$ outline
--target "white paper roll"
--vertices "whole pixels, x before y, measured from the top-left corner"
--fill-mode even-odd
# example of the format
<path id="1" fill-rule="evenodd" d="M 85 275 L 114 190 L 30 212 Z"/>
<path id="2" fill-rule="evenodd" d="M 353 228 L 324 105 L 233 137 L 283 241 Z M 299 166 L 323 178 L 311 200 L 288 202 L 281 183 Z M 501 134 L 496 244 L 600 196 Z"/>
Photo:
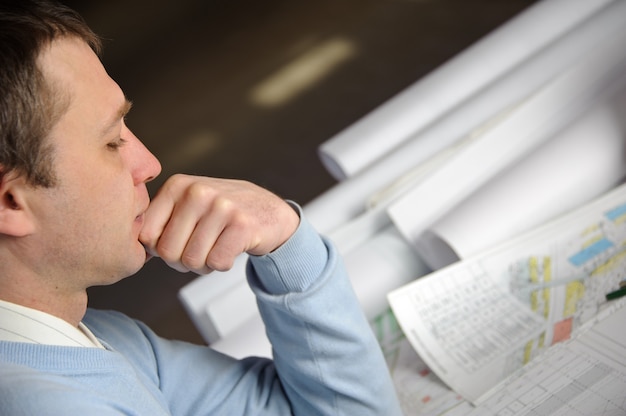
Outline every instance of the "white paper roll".
<path id="1" fill-rule="evenodd" d="M 624 1 L 616 1 L 528 59 L 464 102 L 458 104 L 453 110 L 439 118 L 435 123 L 382 158 L 377 160 L 367 169 L 336 185 L 307 204 L 307 214 L 322 233 L 330 231 L 363 212 L 366 201 L 370 195 L 386 188 L 404 174 L 422 163 L 431 156 L 484 128 L 522 102 L 569 68 L 576 65 L 594 51 L 603 47 L 607 40 L 624 39 L 626 9 Z"/>
<path id="2" fill-rule="evenodd" d="M 272 358 L 272 348 L 265 332 L 265 327 L 260 315 L 256 314 L 247 319 L 244 323 L 226 336 L 217 340 L 213 343 L 211 343 L 211 347 L 215 350 L 231 356 L 237 359 L 241 359 L 252 356 L 261 357 Z"/>
<path id="3" fill-rule="evenodd" d="M 424 231 L 483 185 L 536 148 L 551 139 L 568 124 L 597 104 L 606 100 L 609 93 L 613 93 L 626 82 L 626 50 L 623 46 L 623 40 L 626 36 L 626 2 L 619 2 L 619 16 L 623 25 L 615 31 L 606 33 L 605 41 L 586 53 L 582 60 L 528 99 L 501 121 L 481 134 L 477 141 L 457 155 L 388 209 L 389 214 L 392 220 L 409 241 L 416 242 Z"/>
<path id="4" fill-rule="evenodd" d="M 618 92 L 607 102 L 594 109 L 543 146 L 479 190 L 431 227 L 416 243 L 416 250 L 431 268 L 438 269 L 500 243 L 585 203 L 616 186 L 626 174 L 626 90 Z"/>
<path id="5" fill-rule="evenodd" d="M 551 0 L 538 2 L 432 72 L 320 146 L 319 153 L 322 162 L 333 177 L 341 181 L 361 171 L 449 111 L 549 44 L 612 1 L 610 0 Z"/>
<path id="6" fill-rule="evenodd" d="M 366 316 L 370 321 L 389 307 L 386 297 L 387 293 L 408 283 L 432 271 L 426 265 L 416 254 L 414 249 L 392 225 L 390 225 L 350 252 L 344 255 L 344 262 L 354 290 Z"/>

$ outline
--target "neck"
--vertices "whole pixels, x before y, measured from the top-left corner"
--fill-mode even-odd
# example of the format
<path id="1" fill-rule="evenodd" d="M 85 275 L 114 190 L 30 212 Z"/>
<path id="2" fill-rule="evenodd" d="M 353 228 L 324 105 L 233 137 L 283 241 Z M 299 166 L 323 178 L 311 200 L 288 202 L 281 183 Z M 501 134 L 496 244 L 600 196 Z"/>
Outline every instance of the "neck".
<path id="1" fill-rule="evenodd" d="M 77 291 L 73 293 L 64 293 L 58 288 L 33 287 L 25 282 L 19 282 L 13 281 L 14 285 L 7 287 L 0 282 L 0 299 L 16 304 L 41 311 L 52 315 L 64 320 L 77 328 L 79 323 L 83 319 L 87 306 L 87 295 L 86 291 Z"/>

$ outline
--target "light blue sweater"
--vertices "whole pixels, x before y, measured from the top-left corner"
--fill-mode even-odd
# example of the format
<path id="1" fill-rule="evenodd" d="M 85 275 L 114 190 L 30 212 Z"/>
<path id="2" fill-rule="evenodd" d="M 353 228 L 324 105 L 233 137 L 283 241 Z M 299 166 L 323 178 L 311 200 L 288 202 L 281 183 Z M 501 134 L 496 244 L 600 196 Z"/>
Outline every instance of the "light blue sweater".
<path id="1" fill-rule="evenodd" d="M 0 341 L 0 415 L 137 415 L 146 416 L 169 415 L 342 415 L 357 416 L 376 415 L 393 416 L 401 413 L 382 354 L 354 295 L 336 250 L 319 236 L 304 219 L 290 240 L 270 255 L 251 258 L 248 267 L 248 280 L 254 292 L 274 350 L 274 361 L 260 358 L 234 359 L 206 347 L 159 338 L 143 324 L 116 312 L 88 310 L 84 322 L 107 349 L 50 346 Z"/>

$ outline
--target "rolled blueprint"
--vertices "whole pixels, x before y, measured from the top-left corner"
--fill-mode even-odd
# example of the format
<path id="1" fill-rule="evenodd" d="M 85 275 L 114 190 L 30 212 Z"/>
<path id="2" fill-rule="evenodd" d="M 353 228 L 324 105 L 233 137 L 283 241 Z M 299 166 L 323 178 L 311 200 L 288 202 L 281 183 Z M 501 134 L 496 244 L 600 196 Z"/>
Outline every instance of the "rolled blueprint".
<path id="1" fill-rule="evenodd" d="M 374 237 L 343 256 L 346 268 L 357 297 L 367 318 L 371 320 L 389 307 L 386 297 L 387 293 L 408 283 L 432 271 L 426 265 L 415 253 L 414 249 L 403 237 L 394 226 L 390 225 L 378 233 Z"/>
<path id="2" fill-rule="evenodd" d="M 522 63 L 536 53 L 608 4 L 612 0 L 549 0 L 536 3 L 459 54 L 355 123 L 322 144 L 318 150 L 321 160 L 333 177 L 341 181 L 365 169 L 377 159 L 382 157 L 489 84 Z"/>
<path id="3" fill-rule="evenodd" d="M 472 145 L 462 151 L 390 207 L 388 212 L 392 220 L 409 241 L 415 242 L 426 229 L 482 186 L 551 138 L 591 108 L 605 101 L 608 96 L 626 83 L 626 52 L 622 40 L 626 34 L 626 25 L 613 32 L 608 32 L 604 42 L 586 53 L 582 60 L 530 97 L 506 117 L 492 127 L 485 130 Z M 619 2 L 621 19 L 626 23 L 626 2 Z"/>
<path id="4" fill-rule="evenodd" d="M 519 163 L 509 168 L 501 175 L 488 183 L 427 230 L 416 242 L 416 249 L 425 262 L 433 269 L 438 269 L 505 241 L 579 206 L 602 194 L 617 185 L 626 175 L 626 89 L 617 92 L 611 99 L 595 108 Z"/>
<path id="5" fill-rule="evenodd" d="M 258 313 L 254 296 L 247 284 L 245 276 L 245 269 L 248 256 L 244 253 L 236 258 L 231 270 L 224 272 L 216 272 L 198 277 L 179 290 L 178 296 L 187 313 L 204 340 L 210 345 L 233 331 L 248 320 L 252 316 Z"/>
<path id="6" fill-rule="evenodd" d="M 272 358 L 272 348 L 265 331 L 265 327 L 260 315 L 258 313 L 248 318 L 241 326 L 239 326 L 226 336 L 217 340 L 210 346 L 215 350 L 231 356 L 238 359 L 241 359 L 252 356 Z"/>
<path id="7" fill-rule="evenodd" d="M 625 31 L 626 1 L 616 1 L 611 4 L 516 67 L 441 117 L 426 129 L 371 165 L 367 169 L 336 185 L 307 204 L 307 214 L 322 233 L 330 231 L 364 211 L 366 202 L 370 195 L 388 187 L 409 171 L 424 162 L 428 157 L 478 133 L 503 117 L 561 74 L 587 57 L 588 53 L 603 47 L 608 39 L 614 41 L 626 38 Z"/>

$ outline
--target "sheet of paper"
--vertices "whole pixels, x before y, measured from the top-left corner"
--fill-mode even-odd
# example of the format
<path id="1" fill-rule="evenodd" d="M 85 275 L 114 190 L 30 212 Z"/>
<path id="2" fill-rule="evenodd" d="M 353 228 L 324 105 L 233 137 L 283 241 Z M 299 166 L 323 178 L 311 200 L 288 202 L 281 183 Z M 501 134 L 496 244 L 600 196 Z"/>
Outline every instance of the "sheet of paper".
<path id="1" fill-rule="evenodd" d="M 605 294 L 617 288 L 626 268 L 626 184 L 580 209 L 493 249 L 428 275 L 389 294 L 390 304 L 405 334 L 422 359 L 450 386 L 470 401 L 477 403 L 486 392 L 554 344 L 569 339 L 576 330 L 595 317 L 606 303 Z"/>
<path id="2" fill-rule="evenodd" d="M 372 320 L 372 327 L 385 357 L 404 415 L 411 416 L 441 415 L 466 403 L 460 395 L 453 391 L 435 374 L 431 371 L 413 349 L 400 328 L 391 310 L 388 309 Z"/>
<path id="3" fill-rule="evenodd" d="M 508 351 L 522 349 L 525 343 L 545 330 L 545 320 L 533 313 L 483 273 L 475 274 L 464 270 L 458 273 L 452 273 L 432 279 L 428 277 L 418 280 L 419 285 L 411 285 L 411 290 L 391 293 L 389 298 L 394 312 L 411 344 L 432 370 L 447 384 L 458 393 L 470 401 L 475 401 L 488 389 L 502 379 L 501 369 L 505 364 Z"/>
<path id="4" fill-rule="evenodd" d="M 482 404 L 469 412 L 459 413 L 451 412 L 448 416 L 496 416 L 500 415 L 537 416 L 558 416 L 581 415 L 610 416 L 626 414 L 626 332 L 623 328 L 626 317 L 626 309 L 623 302 L 619 302 L 588 325 L 585 331 L 573 339 L 555 346 L 507 379 L 491 391 Z"/>

